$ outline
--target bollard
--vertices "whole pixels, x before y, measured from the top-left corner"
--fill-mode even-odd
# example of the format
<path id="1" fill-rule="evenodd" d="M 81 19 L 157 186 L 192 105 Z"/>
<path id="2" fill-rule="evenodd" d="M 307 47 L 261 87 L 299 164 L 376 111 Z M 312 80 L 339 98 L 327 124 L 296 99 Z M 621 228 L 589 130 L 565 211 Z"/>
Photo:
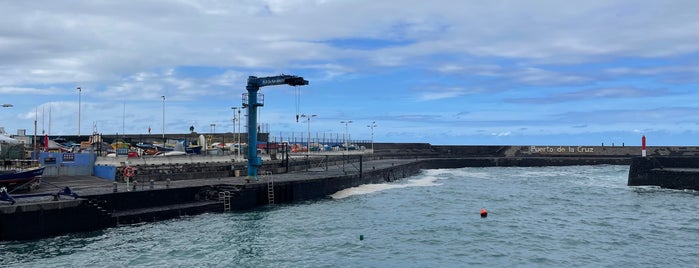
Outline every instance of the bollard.
<path id="1" fill-rule="evenodd" d="M 170 189 L 169 188 L 170 186 L 170 180 L 171 182 L 170 178 L 167 178 L 166 181 L 166 188 Z"/>
<path id="2" fill-rule="evenodd" d="M 150 189 L 153 190 L 154 188 L 154 181 L 152 178 L 150 181 Z"/>
<path id="3" fill-rule="evenodd" d="M 118 185 L 118 184 L 115 180 L 115 182 L 113 182 L 113 191 L 114 193 L 118 192 L 118 187 L 117 189 Z"/>

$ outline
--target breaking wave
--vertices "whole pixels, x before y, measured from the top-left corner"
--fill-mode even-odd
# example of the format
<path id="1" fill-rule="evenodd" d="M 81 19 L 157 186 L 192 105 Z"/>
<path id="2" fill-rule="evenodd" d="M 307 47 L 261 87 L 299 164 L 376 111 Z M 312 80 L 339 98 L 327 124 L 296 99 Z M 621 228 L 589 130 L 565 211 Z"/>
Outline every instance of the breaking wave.
<path id="1" fill-rule="evenodd" d="M 330 195 L 334 199 L 341 199 L 346 198 L 351 196 L 369 194 L 383 191 L 393 189 L 405 188 L 412 187 L 422 187 L 437 186 L 442 184 L 435 182 L 442 178 L 434 176 L 428 175 L 424 175 L 420 177 L 415 179 L 409 179 L 404 182 L 387 183 L 377 184 L 367 184 L 342 190 Z"/>

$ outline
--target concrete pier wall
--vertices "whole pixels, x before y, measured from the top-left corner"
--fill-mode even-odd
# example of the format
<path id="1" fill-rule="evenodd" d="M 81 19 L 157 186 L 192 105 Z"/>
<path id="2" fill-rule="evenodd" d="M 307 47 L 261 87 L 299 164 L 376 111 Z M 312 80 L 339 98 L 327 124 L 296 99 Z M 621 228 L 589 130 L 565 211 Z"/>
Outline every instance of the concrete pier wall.
<path id="1" fill-rule="evenodd" d="M 631 157 L 641 155 L 641 148 L 637 146 L 490 146 L 432 145 L 425 143 L 376 143 L 374 153 L 363 155 L 364 160 L 379 159 L 435 159 L 448 158 L 457 159 L 480 158 L 485 166 L 503 166 L 520 165 L 535 166 L 558 165 L 615 164 L 629 164 Z M 129 158 L 123 157 L 99 157 L 92 173 L 99 177 L 124 183 L 123 168 L 128 165 L 136 169 L 135 179 L 140 181 L 212 178 L 219 177 L 246 176 L 247 172 L 247 165 L 244 159 L 231 155 L 185 155 L 187 156 Z M 281 173 L 298 171 L 317 166 L 339 164 L 343 162 L 357 162 L 362 152 L 351 151 L 346 155 L 324 155 L 320 153 L 312 153 L 309 161 L 303 154 L 296 154 L 290 157 L 288 161 L 281 156 L 262 155 L 264 164 L 259 170 Z M 647 152 L 648 156 L 676 156 L 699 155 L 699 147 L 648 147 Z M 366 147 L 372 144 L 361 144 Z M 470 163 L 465 166 L 478 164 Z"/>
<path id="2" fill-rule="evenodd" d="M 686 189 L 699 190 L 699 157 L 695 156 L 655 156 L 653 157 L 633 157 L 631 163 L 629 171 L 628 182 L 628 186 L 658 186 L 663 188 L 676 189 Z"/>
<path id="3" fill-rule="evenodd" d="M 101 229 L 110 225 L 107 218 L 102 215 L 99 210 L 90 206 L 83 200 L 63 200 L 54 202 L 33 204 L 23 206 L 15 206 L 1 207 L 0 212 L 0 241 L 11 240 L 24 240 L 41 238 L 75 232 L 81 232 Z"/>
<path id="4" fill-rule="evenodd" d="M 136 191 L 126 192 L 122 189 L 115 193 L 87 195 L 75 200 L 11 206 L 3 206 L 0 212 L 0 240 L 21 240 L 39 238 L 68 233 L 88 231 L 122 224 L 160 220 L 205 212 L 221 212 L 224 204 L 218 200 L 218 192 L 231 191 L 231 210 L 246 210 L 269 204 L 267 182 L 248 183 L 243 186 L 222 184 L 151 190 L 137 190 L 143 187 L 139 184 Z M 275 203 L 288 203 L 324 197 L 341 190 L 365 184 L 392 181 L 416 174 L 421 170 L 421 164 L 407 164 L 341 176 L 312 179 L 304 179 L 300 176 L 298 180 L 274 183 Z"/>
<path id="5" fill-rule="evenodd" d="M 0 207 L 0 241 L 9 240 L 23 240 L 47 237 L 69 233 L 97 230 L 122 224 L 161 220 L 210 211 L 222 211 L 222 204 L 218 202 L 210 202 L 216 197 L 210 196 L 212 186 L 198 186 L 192 187 L 152 190 L 143 190 L 94 195 L 82 196 L 78 199 L 63 199 L 58 201 Z M 195 205 L 208 200 L 200 205 Z"/>

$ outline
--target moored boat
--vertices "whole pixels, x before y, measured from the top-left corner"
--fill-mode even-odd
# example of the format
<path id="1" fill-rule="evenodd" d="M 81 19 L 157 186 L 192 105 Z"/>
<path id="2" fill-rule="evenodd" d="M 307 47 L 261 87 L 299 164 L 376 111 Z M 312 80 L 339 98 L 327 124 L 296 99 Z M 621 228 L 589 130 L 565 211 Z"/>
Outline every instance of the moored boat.
<path id="1" fill-rule="evenodd" d="M 33 187 L 38 186 L 39 182 L 44 170 L 44 166 L 38 166 L 40 167 L 35 167 L 23 169 L 16 169 L 0 170 L 0 186 L 10 188 L 20 187 L 24 186 L 29 187 Z"/>

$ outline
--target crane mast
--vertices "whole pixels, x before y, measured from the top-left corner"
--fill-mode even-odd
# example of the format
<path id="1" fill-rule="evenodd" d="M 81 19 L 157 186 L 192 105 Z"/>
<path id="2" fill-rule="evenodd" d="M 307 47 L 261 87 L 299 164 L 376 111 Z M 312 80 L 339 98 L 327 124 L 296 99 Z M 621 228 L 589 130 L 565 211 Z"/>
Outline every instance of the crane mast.
<path id="1" fill-rule="evenodd" d="M 249 76 L 246 88 L 248 94 L 247 103 L 243 102 L 243 108 L 248 108 L 248 146 L 247 150 L 248 164 L 248 177 L 252 177 L 257 180 L 257 172 L 262 163 L 261 158 L 257 156 L 257 106 L 264 106 L 263 102 L 258 101 L 258 92 L 260 88 L 266 86 L 281 85 L 300 86 L 307 85 L 310 83 L 302 77 L 290 75 L 277 75 L 279 76 L 261 77 Z"/>

